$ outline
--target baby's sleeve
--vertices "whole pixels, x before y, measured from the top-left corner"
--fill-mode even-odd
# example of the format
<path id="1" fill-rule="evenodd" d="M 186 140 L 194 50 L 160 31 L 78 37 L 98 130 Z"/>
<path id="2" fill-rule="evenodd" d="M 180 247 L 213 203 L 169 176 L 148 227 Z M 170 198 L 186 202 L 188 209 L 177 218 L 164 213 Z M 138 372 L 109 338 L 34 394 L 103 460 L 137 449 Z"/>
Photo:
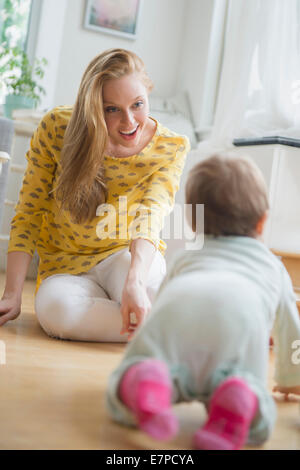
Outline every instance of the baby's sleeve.
<path id="1" fill-rule="evenodd" d="M 179 189 L 180 179 L 184 166 L 187 152 L 190 148 L 189 140 L 185 137 L 181 137 L 175 153 L 173 157 L 167 160 L 165 165 L 161 167 L 149 177 L 146 182 L 147 188 L 135 211 L 137 215 L 134 220 L 131 226 L 133 229 L 130 234 L 131 241 L 138 238 L 143 238 L 151 242 L 157 249 L 160 242 L 160 233 L 163 227 L 164 218 L 171 213 L 174 205 L 175 197 L 176 193 Z"/>
<path id="2" fill-rule="evenodd" d="M 58 147 L 55 138 L 54 123 L 55 115 L 51 112 L 44 117 L 32 137 L 29 150 L 26 155 L 27 165 L 23 180 L 23 184 L 19 195 L 19 199 L 15 209 L 16 215 L 12 218 L 8 252 L 17 251 L 21 251 L 33 255 L 35 250 L 36 243 L 39 237 L 43 214 L 49 210 L 51 195 L 48 195 L 52 188 L 55 171 L 57 166 L 54 157 L 53 150 Z"/>
<path id="3" fill-rule="evenodd" d="M 277 311 L 273 330 L 274 336 L 275 368 L 275 374 L 274 378 L 277 384 L 281 386 L 300 386 L 300 322 L 299 315 L 296 303 L 296 298 L 293 289 L 291 280 L 284 266 L 282 266 L 282 291 L 279 305 Z M 299 352 L 297 355 L 297 348 Z"/>

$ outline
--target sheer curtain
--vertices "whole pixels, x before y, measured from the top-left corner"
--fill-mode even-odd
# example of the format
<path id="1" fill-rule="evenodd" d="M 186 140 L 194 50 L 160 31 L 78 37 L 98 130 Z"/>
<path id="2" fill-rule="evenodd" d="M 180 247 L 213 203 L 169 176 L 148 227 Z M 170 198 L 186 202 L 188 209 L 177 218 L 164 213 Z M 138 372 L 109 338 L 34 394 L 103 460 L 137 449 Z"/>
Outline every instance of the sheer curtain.
<path id="1" fill-rule="evenodd" d="M 208 142 L 200 143 L 200 149 L 232 147 L 232 140 L 237 137 L 279 135 L 290 136 L 300 138 L 300 0 L 229 0 L 228 5 L 223 58 L 215 115 L 212 131 Z"/>
<path id="2" fill-rule="evenodd" d="M 239 151 L 232 144 L 234 138 L 249 137 L 280 136 L 292 137 L 300 139 L 300 0 L 228 0 L 224 41 L 224 50 L 214 120 L 210 137 L 198 145 L 198 158 L 202 158 L 215 151 L 233 151 L 238 154 L 246 154 L 255 160 L 262 170 L 269 186 L 271 211 L 265 235 L 265 241 L 269 247 L 280 251 L 291 252 L 300 254 L 300 188 L 299 184 L 300 170 L 300 149 L 278 145 L 274 146 L 242 147 Z"/>

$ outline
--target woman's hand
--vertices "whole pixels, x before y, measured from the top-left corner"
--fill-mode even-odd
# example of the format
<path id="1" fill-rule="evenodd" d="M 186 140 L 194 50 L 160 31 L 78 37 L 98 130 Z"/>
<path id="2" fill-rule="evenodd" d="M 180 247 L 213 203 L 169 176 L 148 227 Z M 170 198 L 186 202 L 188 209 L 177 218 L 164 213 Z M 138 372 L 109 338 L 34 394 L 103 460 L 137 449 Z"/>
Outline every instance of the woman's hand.
<path id="1" fill-rule="evenodd" d="M 6 323 L 7 321 L 16 319 L 19 315 L 21 312 L 21 298 L 17 296 L 13 295 L 5 295 L 5 293 L 3 297 L 0 301 L 0 327 Z"/>
<path id="2" fill-rule="evenodd" d="M 26 276 L 32 257 L 32 256 L 25 252 L 9 252 L 7 256 L 6 283 L 2 300 L 0 300 L 0 327 L 6 323 L 7 321 L 16 319 L 21 312 L 21 304 L 22 292 Z"/>
<path id="3" fill-rule="evenodd" d="M 293 394 L 300 395 L 300 386 L 295 386 L 289 387 L 279 386 L 277 385 L 273 387 L 273 392 L 279 392 L 285 395 L 285 401 L 288 401 L 288 398 L 289 394 Z"/>
<path id="4" fill-rule="evenodd" d="M 151 303 L 148 297 L 145 285 L 141 281 L 137 280 L 133 280 L 127 279 L 126 283 L 125 283 L 122 297 L 121 310 L 122 317 L 123 321 L 123 326 L 121 332 L 121 334 L 129 333 L 128 340 L 131 339 L 135 331 L 143 322 L 147 315 L 151 309 Z M 133 315 L 136 318 L 132 318 Z"/>
<path id="5" fill-rule="evenodd" d="M 120 334 L 129 333 L 128 340 L 132 338 L 136 328 L 140 326 L 151 309 L 151 303 L 148 297 L 146 288 L 149 269 L 152 263 L 155 253 L 155 248 L 152 243 L 144 239 L 136 239 L 131 242 L 130 250 L 131 254 L 131 263 L 123 291 L 121 305 L 121 312 L 123 320 L 123 326 Z M 133 315 L 135 318 L 131 319 Z"/>

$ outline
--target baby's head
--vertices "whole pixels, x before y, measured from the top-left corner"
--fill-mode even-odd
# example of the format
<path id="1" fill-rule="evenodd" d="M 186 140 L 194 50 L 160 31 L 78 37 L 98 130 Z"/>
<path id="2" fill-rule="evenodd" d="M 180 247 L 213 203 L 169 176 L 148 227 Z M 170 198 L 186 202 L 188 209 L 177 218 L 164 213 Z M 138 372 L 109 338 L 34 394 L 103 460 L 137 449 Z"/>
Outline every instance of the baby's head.
<path id="1" fill-rule="evenodd" d="M 196 204 L 204 204 L 204 233 L 216 236 L 225 235 L 246 236 L 256 238 L 261 235 L 269 206 L 266 185 L 263 177 L 259 169 L 250 159 L 225 155 L 213 155 L 194 166 L 190 172 L 186 186 L 186 203 L 192 205 L 192 218 L 189 222 L 194 232 L 196 229 Z"/>

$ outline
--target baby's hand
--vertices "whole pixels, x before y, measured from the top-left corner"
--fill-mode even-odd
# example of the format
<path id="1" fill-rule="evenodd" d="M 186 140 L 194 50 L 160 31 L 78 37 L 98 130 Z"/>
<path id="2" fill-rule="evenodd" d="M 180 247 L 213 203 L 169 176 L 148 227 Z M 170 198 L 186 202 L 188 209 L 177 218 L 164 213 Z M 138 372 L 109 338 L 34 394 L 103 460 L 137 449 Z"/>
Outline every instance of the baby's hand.
<path id="1" fill-rule="evenodd" d="M 285 395 L 284 396 L 285 401 L 288 401 L 289 399 L 289 394 L 293 394 L 300 395 L 300 386 L 294 386 L 290 387 L 280 386 L 277 385 L 273 387 L 273 392 L 279 392 Z"/>

